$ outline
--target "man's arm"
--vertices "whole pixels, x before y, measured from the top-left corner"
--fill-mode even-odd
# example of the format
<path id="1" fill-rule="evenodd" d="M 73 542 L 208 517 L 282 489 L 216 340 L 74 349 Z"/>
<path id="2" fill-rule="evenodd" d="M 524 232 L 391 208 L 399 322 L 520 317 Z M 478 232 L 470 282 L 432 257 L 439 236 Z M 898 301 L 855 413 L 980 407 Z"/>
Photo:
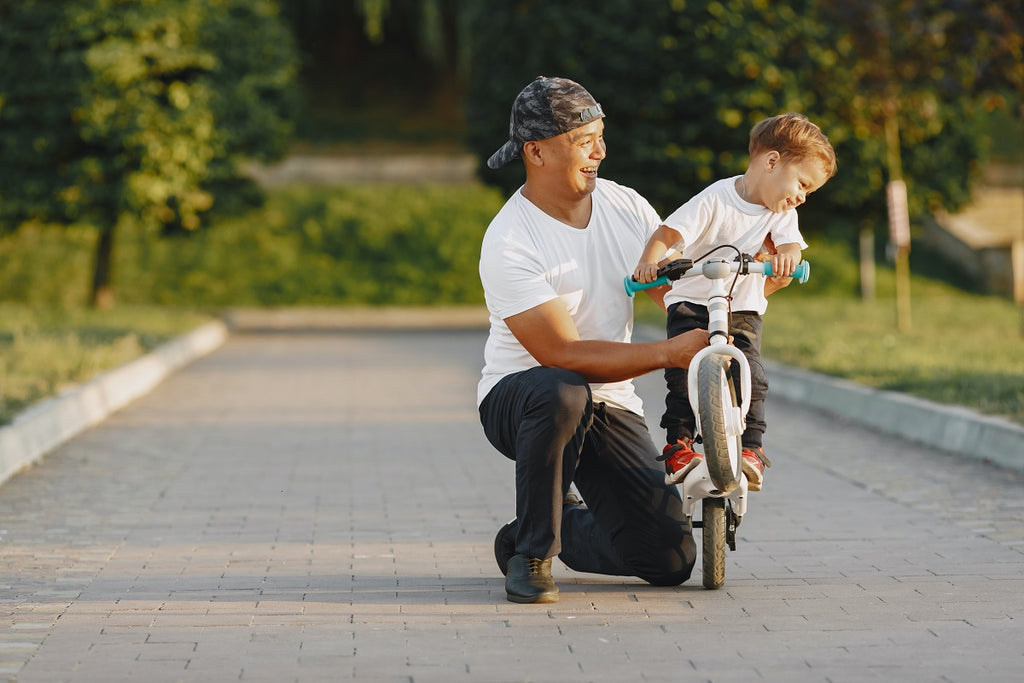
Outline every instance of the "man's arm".
<path id="1" fill-rule="evenodd" d="M 708 344 L 707 331 L 696 330 L 662 341 L 636 344 L 598 340 L 582 340 L 571 317 L 560 300 L 555 299 L 505 319 L 510 330 L 527 351 L 543 366 L 560 368 L 577 372 L 591 382 L 595 383 L 620 381 L 633 378 L 654 370 L 669 367 L 687 367 L 695 354 Z"/>

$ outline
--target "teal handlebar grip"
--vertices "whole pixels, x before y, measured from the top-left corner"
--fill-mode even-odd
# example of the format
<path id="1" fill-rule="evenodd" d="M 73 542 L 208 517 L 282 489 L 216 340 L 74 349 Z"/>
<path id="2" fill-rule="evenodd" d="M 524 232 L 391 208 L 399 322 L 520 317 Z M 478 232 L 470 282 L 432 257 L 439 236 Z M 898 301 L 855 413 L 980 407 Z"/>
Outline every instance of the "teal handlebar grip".
<path id="1" fill-rule="evenodd" d="M 641 283 L 632 279 L 632 276 L 626 275 L 623 280 L 625 291 L 630 298 L 633 298 L 635 293 L 639 291 L 655 287 L 669 284 L 669 280 L 666 276 L 662 276 L 649 283 Z"/>
<path id="2" fill-rule="evenodd" d="M 804 259 L 801 263 L 796 266 L 791 277 L 796 280 L 801 284 L 805 283 L 808 281 L 810 274 L 810 263 Z M 771 262 L 766 261 L 764 264 L 764 276 L 772 276 Z"/>

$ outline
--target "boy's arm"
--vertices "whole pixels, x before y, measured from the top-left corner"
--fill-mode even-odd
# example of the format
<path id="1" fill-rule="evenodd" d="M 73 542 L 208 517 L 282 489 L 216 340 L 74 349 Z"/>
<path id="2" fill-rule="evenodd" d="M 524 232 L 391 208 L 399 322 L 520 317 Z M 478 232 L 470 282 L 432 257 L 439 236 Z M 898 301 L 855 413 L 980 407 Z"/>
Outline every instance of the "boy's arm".
<path id="1" fill-rule="evenodd" d="M 682 237 L 681 233 L 665 225 L 661 225 L 652 235 L 644 249 L 632 277 L 637 281 L 643 283 L 651 282 L 656 279 L 659 262 L 663 260 L 669 249 L 678 244 Z"/>

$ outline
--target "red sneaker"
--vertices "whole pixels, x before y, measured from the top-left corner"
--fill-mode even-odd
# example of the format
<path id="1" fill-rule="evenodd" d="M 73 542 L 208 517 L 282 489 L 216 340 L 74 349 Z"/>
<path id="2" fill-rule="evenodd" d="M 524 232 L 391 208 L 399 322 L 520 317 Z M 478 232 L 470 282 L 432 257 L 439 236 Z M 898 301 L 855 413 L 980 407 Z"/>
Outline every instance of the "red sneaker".
<path id="1" fill-rule="evenodd" d="M 748 447 L 743 449 L 742 454 L 742 470 L 748 480 L 748 491 L 757 491 L 761 490 L 763 479 L 763 472 L 767 466 L 771 466 L 764 454 L 764 450 L 761 446 L 752 448 Z"/>
<path id="2" fill-rule="evenodd" d="M 700 463 L 703 456 L 692 449 L 692 439 L 679 439 L 676 443 L 666 445 L 661 456 L 656 459 L 665 462 L 666 473 L 665 480 L 666 484 L 673 485 L 682 481 L 686 474 Z"/>

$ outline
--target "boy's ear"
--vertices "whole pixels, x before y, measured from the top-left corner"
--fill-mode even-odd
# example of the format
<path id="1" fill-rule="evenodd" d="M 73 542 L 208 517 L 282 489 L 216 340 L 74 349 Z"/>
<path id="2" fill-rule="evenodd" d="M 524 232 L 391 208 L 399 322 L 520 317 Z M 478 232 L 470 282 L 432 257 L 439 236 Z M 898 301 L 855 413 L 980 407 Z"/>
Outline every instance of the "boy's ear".
<path id="1" fill-rule="evenodd" d="M 781 159 L 780 153 L 774 150 L 772 150 L 766 153 L 764 161 L 766 172 L 772 172 L 778 166 Z"/>

